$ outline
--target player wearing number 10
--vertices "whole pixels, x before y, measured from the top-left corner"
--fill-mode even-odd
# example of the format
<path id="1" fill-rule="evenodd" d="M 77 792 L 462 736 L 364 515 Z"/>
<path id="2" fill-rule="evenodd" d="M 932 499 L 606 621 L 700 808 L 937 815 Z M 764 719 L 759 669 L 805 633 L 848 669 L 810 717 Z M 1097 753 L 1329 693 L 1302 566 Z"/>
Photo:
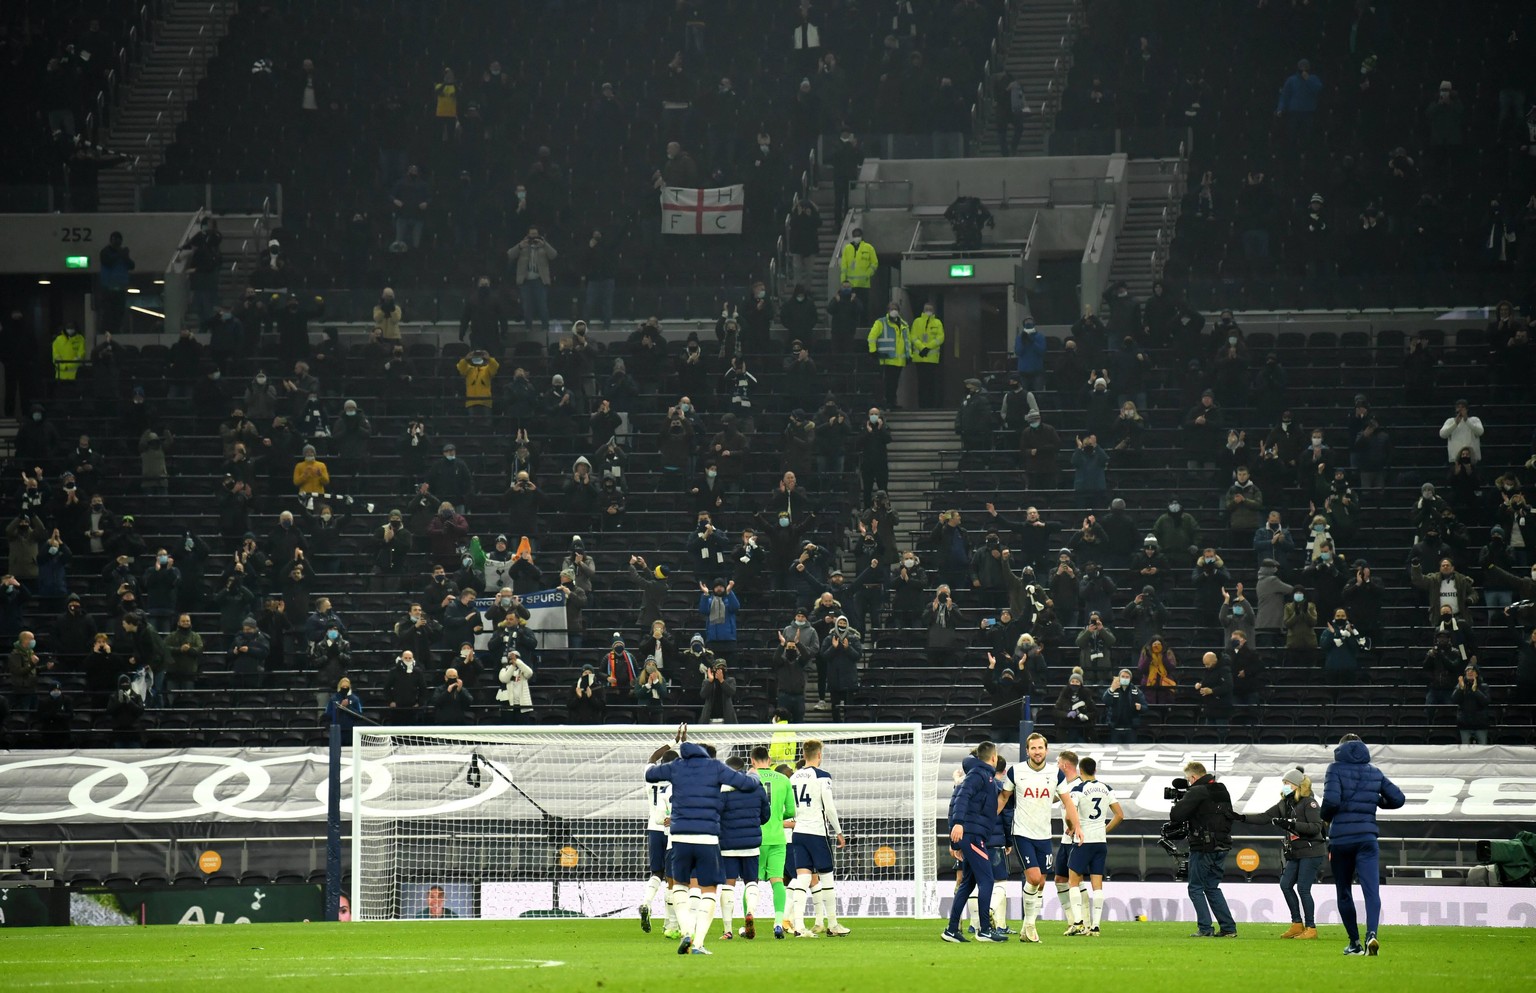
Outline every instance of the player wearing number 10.
<path id="1" fill-rule="evenodd" d="M 717 888 L 724 878 L 720 850 L 721 813 L 725 802 L 720 787 L 729 786 L 748 794 L 762 789 L 759 780 L 729 768 L 696 743 L 686 741 L 687 729 L 685 724 L 677 732 L 679 760 L 646 768 L 646 782 L 672 782 L 671 834 L 673 846 L 671 874 L 679 881 L 689 881 L 689 920 L 678 949 L 679 954 L 710 954 L 703 946 L 715 913 Z"/>
<path id="2" fill-rule="evenodd" d="M 1058 798 L 1062 805 L 1066 837 L 1074 837 L 1080 833 L 1073 797 L 1061 768 L 1046 765 L 1048 744 L 1044 736 L 1037 733 L 1028 736 L 1022 761 L 1013 765 L 1000 785 L 1005 795 L 1012 794 L 1014 806 L 1012 830 L 1014 848 L 1024 869 L 1022 892 L 1023 920 L 1020 942 L 1039 943 L 1036 924 L 1044 899 L 1045 873 L 1051 861 L 1052 805 Z M 1000 813 L 1006 805 L 1006 799 L 1000 799 Z M 1059 871 L 1067 872 L 1064 864 Z"/>

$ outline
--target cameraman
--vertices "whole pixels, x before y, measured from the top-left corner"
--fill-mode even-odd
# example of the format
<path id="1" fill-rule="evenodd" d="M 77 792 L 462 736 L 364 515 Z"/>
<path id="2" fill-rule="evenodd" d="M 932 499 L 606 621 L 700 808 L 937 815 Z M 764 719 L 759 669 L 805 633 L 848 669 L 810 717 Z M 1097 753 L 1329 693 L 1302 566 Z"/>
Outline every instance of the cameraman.
<path id="1" fill-rule="evenodd" d="M 1232 801 L 1227 789 L 1198 762 L 1189 762 L 1183 771 L 1190 784 L 1186 793 L 1175 802 L 1169 814 L 1170 823 L 1187 823 L 1190 849 L 1188 893 L 1197 915 L 1197 931 L 1191 937 L 1235 937 L 1237 933 L 1235 922 L 1220 888 L 1226 855 L 1231 846 Z M 1220 930 L 1212 930 L 1213 914 Z"/>

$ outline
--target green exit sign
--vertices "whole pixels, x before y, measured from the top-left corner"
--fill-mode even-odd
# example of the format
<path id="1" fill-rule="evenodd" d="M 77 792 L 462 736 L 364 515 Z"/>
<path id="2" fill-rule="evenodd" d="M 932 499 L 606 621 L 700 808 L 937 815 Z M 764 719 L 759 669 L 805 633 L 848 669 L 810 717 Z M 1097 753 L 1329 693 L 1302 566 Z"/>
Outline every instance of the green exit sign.
<path id="1" fill-rule="evenodd" d="M 972 278 L 974 275 L 974 268 L 972 264 L 951 264 L 949 268 L 949 274 L 950 278 Z"/>
<path id="2" fill-rule="evenodd" d="M 89 256 L 79 255 L 65 257 L 65 264 L 67 269 L 87 269 L 89 266 Z"/>

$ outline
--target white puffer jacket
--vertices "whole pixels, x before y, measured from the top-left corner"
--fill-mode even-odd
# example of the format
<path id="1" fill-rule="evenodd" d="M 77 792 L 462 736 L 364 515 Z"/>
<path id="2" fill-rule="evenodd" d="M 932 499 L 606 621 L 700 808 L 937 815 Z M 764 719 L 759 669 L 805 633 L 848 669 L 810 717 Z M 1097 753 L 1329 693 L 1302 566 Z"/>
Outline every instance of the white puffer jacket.
<path id="1" fill-rule="evenodd" d="M 497 692 L 497 699 L 504 702 L 509 708 L 518 708 L 531 709 L 531 695 L 528 682 L 533 675 L 533 670 L 514 653 L 507 656 L 499 673 L 499 681 L 503 684 L 503 688 Z"/>

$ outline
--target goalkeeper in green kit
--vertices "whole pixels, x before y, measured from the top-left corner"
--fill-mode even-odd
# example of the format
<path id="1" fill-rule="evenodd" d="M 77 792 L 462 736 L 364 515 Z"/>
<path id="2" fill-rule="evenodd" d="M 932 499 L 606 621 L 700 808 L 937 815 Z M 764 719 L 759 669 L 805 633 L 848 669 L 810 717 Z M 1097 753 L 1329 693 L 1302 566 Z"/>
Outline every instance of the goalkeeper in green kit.
<path id="1" fill-rule="evenodd" d="M 763 823 L 759 879 L 771 882 L 775 922 L 783 921 L 786 904 L 785 871 L 785 856 L 787 844 L 786 828 L 793 829 L 796 806 L 789 779 L 772 769 L 768 747 L 754 746 L 750 754 L 752 770 L 768 792 L 770 812 L 767 821 Z M 754 901 L 744 901 L 745 921 L 744 935 L 752 934 Z M 774 937 L 781 940 L 784 936 L 781 924 L 775 923 Z"/>

